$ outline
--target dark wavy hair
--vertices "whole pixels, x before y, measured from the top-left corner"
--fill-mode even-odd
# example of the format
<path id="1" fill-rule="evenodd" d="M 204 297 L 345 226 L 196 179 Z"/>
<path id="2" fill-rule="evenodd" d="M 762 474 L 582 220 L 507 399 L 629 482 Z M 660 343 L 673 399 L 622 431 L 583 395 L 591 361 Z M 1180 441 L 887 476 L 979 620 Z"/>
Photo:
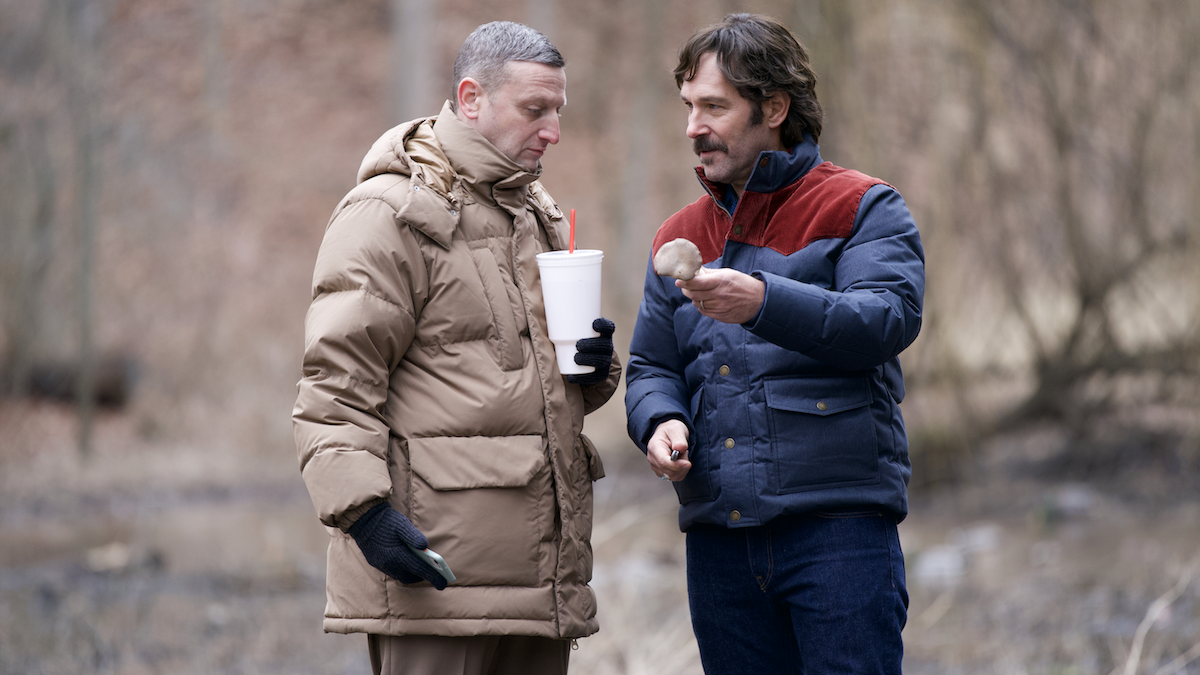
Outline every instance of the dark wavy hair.
<path id="1" fill-rule="evenodd" d="M 745 13 L 729 14 L 719 23 L 697 32 L 682 46 L 674 73 L 677 86 L 694 78 L 702 56 L 711 52 L 716 54 L 718 66 L 728 82 L 757 109 L 751 123 L 761 123 L 763 116 L 761 104 L 777 92 L 785 91 L 790 99 L 789 112 L 781 128 L 781 140 L 788 149 L 802 140 L 804 133 L 810 134 L 814 141 L 818 140 L 822 129 L 823 111 L 815 93 L 816 76 L 811 67 L 806 49 L 788 28 L 770 17 Z"/>

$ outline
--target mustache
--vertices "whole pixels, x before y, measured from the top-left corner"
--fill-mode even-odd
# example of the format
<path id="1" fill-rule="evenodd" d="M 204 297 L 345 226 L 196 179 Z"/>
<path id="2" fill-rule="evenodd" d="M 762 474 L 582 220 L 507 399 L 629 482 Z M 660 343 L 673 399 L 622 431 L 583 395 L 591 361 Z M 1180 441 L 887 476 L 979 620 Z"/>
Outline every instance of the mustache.
<path id="1" fill-rule="evenodd" d="M 693 142 L 693 151 L 697 156 L 703 152 L 713 151 L 728 152 L 728 146 L 719 139 L 715 139 L 707 135 L 695 138 Z"/>

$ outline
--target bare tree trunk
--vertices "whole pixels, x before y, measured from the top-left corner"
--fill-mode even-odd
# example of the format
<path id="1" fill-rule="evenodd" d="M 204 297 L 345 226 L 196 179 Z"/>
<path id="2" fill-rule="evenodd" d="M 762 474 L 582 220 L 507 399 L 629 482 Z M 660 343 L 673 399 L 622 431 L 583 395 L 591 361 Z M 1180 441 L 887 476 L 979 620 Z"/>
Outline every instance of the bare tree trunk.
<path id="1" fill-rule="evenodd" d="M 654 68 L 642 68 L 637 83 L 637 89 L 626 129 L 626 153 L 623 178 L 619 193 L 614 196 L 619 206 L 619 239 L 616 260 L 620 307 L 623 313 L 632 311 L 640 301 L 647 258 L 646 240 L 659 224 L 653 217 L 651 202 L 656 152 L 656 127 L 658 95 L 664 79 Z M 657 63 L 656 57 L 663 32 L 664 10 L 661 2 L 644 2 L 642 6 L 641 63 Z"/>
<path id="2" fill-rule="evenodd" d="M 18 94 L 0 99 L 0 184 L 0 296 L 3 314 L 0 318 L 0 329 L 5 337 L 6 351 L 0 358 L 0 394 L 20 395 L 27 392 L 42 325 L 42 297 L 52 252 L 52 228 L 55 211 L 57 183 L 50 149 L 49 111 Z M 42 76 L 58 43 L 52 8 L 39 4 L 41 21 L 26 24 L 6 37 L 14 45 L 0 57 L 0 70 L 7 81 L 15 83 L 47 79 Z"/>
<path id="3" fill-rule="evenodd" d="M 79 378 L 77 384 L 77 397 L 79 409 L 79 452 L 86 459 L 92 451 L 95 410 L 95 388 L 96 360 L 93 339 L 93 323 L 96 210 L 99 190 L 97 164 L 97 126 L 94 109 L 99 101 L 93 88 L 102 72 L 97 63 L 99 56 L 98 41 L 104 18 L 101 0 L 76 0 L 71 4 L 70 23 L 76 52 L 74 78 L 69 96 L 72 122 L 76 139 L 76 203 L 79 237 L 78 298 L 79 339 Z"/>
<path id="4" fill-rule="evenodd" d="M 210 131 L 219 150 L 225 150 L 228 129 L 229 81 L 224 37 L 227 7 L 227 0 L 209 0 L 200 4 L 203 15 L 203 58 L 205 89 L 205 104 Z"/>
<path id="5" fill-rule="evenodd" d="M 444 97 L 450 97 L 450 83 L 442 82 L 438 55 L 436 7 L 433 0 L 391 0 L 391 31 L 390 68 L 393 83 L 392 100 L 392 112 L 395 116 L 394 122 L 398 123 L 419 117 L 437 114 L 440 100 L 439 87 L 445 87 Z"/>
<path id="6" fill-rule="evenodd" d="M 849 114 L 860 109 L 851 98 L 854 86 L 846 80 L 853 67 L 854 21 L 853 9 L 843 0 L 798 0 L 795 7 L 798 36 L 808 51 L 817 79 L 816 94 L 827 116 L 820 140 L 823 154 L 826 158 L 846 155 L 845 148 L 854 146 L 849 129 L 853 122 Z M 841 117 L 830 122 L 831 115 Z"/>
<path id="7" fill-rule="evenodd" d="M 16 394 L 27 392 L 36 342 L 41 328 L 41 290 L 44 285 L 52 253 L 52 231 L 56 186 L 55 174 L 50 160 L 44 120 L 37 120 L 31 127 L 26 147 L 22 153 L 27 159 L 32 177 L 33 212 L 30 216 L 31 230 L 25 240 L 18 244 L 18 250 L 23 252 L 17 268 L 15 312 L 10 321 L 12 348 L 9 356 L 10 392 Z M 24 234 L 25 228 L 21 226 L 18 236 Z"/>

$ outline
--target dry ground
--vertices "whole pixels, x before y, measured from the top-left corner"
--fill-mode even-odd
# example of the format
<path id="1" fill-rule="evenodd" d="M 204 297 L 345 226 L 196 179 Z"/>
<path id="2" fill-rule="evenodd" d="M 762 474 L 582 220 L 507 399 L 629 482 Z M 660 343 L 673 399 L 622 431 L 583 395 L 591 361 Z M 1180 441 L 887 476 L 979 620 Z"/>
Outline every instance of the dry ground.
<path id="1" fill-rule="evenodd" d="M 112 416 L 101 421 L 96 455 L 83 462 L 74 452 L 70 412 L 48 405 L 8 404 L 0 408 L 0 528 L 0 673 L 367 673 L 364 637 L 321 634 L 324 532 L 316 523 L 292 456 L 287 451 L 248 453 L 245 449 L 141 444 L 130 420 Z M 1200 499 L 1191 480 L 1160 465 L 1125 467 L 1117 479 L 1081 483 L 1035 477 L 1057 447 L 1053 429 L 996 442 L 977 457 L 976 480 L 915 495 L 911 515 L 901 526 L 912 598 L 906 636 L 908 673 L 1106 674 L 1123 665 L 1154 599 L 1177 586 L 1180 594 L 1144 627 L 1139 673 L 1189 672 L 1169 665 L 1198 641 L 1200 583 L 1177 584 L 1200 549 Z M 686 606 L 682 536 L 677 530 L 672 492 L 645 469 L 640 455 L 622 438 L 619 420 L 611 415 L 588 422 L 605 455 L 608 476 L 597 484 L 596 580 L 603 629 L 573 653 L 573 673 L 617 674 L 701 673 Z"/>

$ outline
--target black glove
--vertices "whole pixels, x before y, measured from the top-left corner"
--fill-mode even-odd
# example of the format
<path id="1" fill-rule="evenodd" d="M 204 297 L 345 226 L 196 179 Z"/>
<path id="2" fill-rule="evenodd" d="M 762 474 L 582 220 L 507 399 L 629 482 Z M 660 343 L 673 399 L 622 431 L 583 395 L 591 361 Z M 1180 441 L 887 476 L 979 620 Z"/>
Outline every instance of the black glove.
<path id="1" fill-rule="evenodd" d="M 595 366 L 594 372 L 582 374 L 568 375 L 567 380 L 572 383 L 586 386 L 601 383 L 607 379 L 612 362 L 613 346 L 612 336 L 616 325 L 610 320 L 603 318 L 597 318 L 592 325 L 593 330 L 600 333 L 600 337 L 586 338 L 578 340 L 576 346 L 577 352 L 574 357 L 575 363 L 584 366 Z"/>
<path id="2" fill-rule="evenodd" d="M 422 580 L 428 581 L 439 590 L 446 588 L 447 580 L 422 557 L 410 549 L 409 545 L 419 549 L 427 548 L 428 542 L 426 537 L 403 515 L 384 502 L 372 508 L 362 516 L 347 531 L 354 539 L 369 563 L 389 576 L 405 584 L 417 583 Z"/>

